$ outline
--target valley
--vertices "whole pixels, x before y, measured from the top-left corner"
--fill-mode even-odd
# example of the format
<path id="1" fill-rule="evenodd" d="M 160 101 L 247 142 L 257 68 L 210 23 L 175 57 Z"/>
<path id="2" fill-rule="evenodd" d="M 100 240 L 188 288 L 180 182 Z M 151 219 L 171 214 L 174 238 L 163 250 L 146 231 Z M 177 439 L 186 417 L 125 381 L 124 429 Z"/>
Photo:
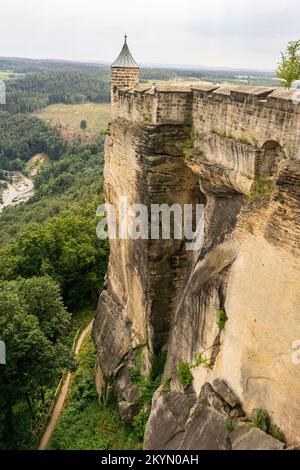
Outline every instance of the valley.
<path id="1" fill-rule="evenodd" d="M 0 331 L 12 361 L 0 373 L 0 450 L 50 449 L 55 450 L 130 450 L 193 446 L 235 447 L 231 430 L 266 413 L 264 427 L 255 426 L 277 449 L 294 440 L 294 423 L 280 407 L 280 393 L 287 396 L 294 366 L 273 361 L 271 352 L 266 365 L 252 344 L 255 335 L 267 351 L 271 333 L 289 342 L 297 328 L 296 298 L 283 303 L 284 294 L 272 279 L 277 264 L 292 283 L 298 273 L 294 255 L 298 248 L 298 171 L 296 149 L 296 116 L 289 92 L 275 89 L 273 72 L 148 68 L 117 71 L 113 76 L 113 107 L 110 103 L 110 69 L 105 65 L 58 61 L 0 59 L 0 76 L 7 84 L 7 104 L 0 107 L 0 178 L 1 182 L 0 229 Z M 186 253 L 180 240 L 154 241 L 100 240 L 96 235 L 97 207 L 107 201 L 116 205 L 121 194 L 128 194 L 133 202 L 179 204 L 204 202 L 208 210 L 206 217 L 205 249 Z M 276 374 L 286 377 L 287 386 L 275 389 Z M 265 286 L 270 294 L 269 307 L 260 308 L 265 302 Z M 293 391 L 293 419 L 299 399 Z M 190 423 L 197 425 L 201 432 L 190 431 Z M 204 441 L 196 441 L 206 425 Z M 290 259 L 292 268 L 287 271 L 284 260 Z M 256 278 L 263 279 L 262 287 L 256 285 Z M 289 211 L 282 217 L 284 204 Z M 222 379 L 230 381 L 227 389 Z M 256 255 L 249 256 L 254 246 Z"/>

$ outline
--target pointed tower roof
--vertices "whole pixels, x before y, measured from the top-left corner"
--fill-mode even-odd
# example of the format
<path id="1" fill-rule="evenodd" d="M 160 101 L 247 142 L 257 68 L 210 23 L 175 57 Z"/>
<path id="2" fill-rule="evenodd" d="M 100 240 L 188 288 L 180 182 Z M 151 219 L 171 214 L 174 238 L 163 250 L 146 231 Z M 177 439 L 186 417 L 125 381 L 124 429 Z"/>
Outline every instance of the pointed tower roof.
<path id="1" fill-rule="evenodd" d="M 111 66 L 113 68 L 123 68 L 121 67 L 128 68 L 139 68 L 138 64 L 136 63 L 131 54 L 127 44 L 127 36 L 125 33 L 125 41 L 122 49 L 117 59 L 115 60 Z"/>

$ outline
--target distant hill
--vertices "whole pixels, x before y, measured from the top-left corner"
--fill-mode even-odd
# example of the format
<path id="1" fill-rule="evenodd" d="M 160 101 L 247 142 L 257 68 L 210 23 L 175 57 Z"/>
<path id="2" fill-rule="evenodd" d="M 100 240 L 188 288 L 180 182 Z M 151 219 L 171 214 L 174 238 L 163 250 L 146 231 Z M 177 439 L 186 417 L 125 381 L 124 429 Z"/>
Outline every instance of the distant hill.
<path id="1" fill-rule="evenodd" d="M 102 64 L 79 62 L 45 59 L 12 58 L 0 57 L 0 70 L 9 70 L 15 73 L 30 73 L 48 71 L 95 71 L 98 69 L 108 69 L 107 65 Z"/>
<path id="2" fill-rule="evenodd" d="M 193 67 L 168 65 L 164 66 L 146 64 L 141 66 L 141 80 L 172 80 L 181 78 L 216 82 L 221 83 L 227 82 L 240 84 L 272 86 L 279 86 L 279 82 L 276 78 L 274 72 L 265 70 L 252 70 L 211 67 Z M 109 64 L 92 62 L 80 62 L 63 60 L 16 58 L 10 58 L 0 57 L 0 72 L 12 72 L 16 74 L 20 74 L 44 72 L 100 72 L 109 73 Z"/>

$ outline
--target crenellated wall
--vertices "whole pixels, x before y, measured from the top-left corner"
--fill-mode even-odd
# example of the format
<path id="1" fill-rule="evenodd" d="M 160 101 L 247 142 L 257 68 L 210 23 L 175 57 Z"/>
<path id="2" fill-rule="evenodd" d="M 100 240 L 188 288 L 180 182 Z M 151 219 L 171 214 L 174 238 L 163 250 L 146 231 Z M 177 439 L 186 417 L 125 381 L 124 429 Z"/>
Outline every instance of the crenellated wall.
<path id="1" fill-rule="evenodd" d="M 228 136 L 241 141 L 247 141 L 260 149 L 268 140 L 276 140 L 284 150 L 288 158 L 300 158 L 299 149 L 300 115 L 299 106 L 293 103 L 293 90 L 274 88 L 234 86 L 226 85 L 220 86 L 204 83 L 188 87 L 144 87 L 140 86 L 135 89 L 123 88 L 118 89 L 118 100 L 114 107 L 114 118 L 121 117 L 134 122 L 147 122 L 155 124 L 190 124 L 198 135 L 216 133 L 222 136 Z"/>

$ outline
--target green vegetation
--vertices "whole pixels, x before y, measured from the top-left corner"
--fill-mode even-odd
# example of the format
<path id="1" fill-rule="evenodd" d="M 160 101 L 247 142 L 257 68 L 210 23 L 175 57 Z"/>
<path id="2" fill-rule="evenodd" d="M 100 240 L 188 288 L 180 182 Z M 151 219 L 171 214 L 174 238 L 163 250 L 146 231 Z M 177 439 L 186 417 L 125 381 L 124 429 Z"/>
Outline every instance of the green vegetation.
<path id="1" fill-rule="evenodd" d="M 234 431 L 234 423 L 232 419 L 226 419 L 224 422 L 224 428 L 230 433 Z"/>
<path id="2" fill-rule="evenodd" d="M 178 362 L 177 364 L 177 368 L 178 378 L 181 385 L 186 389 L 190 386 L 192 385 L 193 380 L 193 376 L 191 372 L 191 369 L 198 368 L 196 367 L 202 366 L 205 368 L 210 368 L 211 366 L 210 360 L 206 357 L 205 357 L 203 353 L 196 353 L 194 359 L 192 363 L 184 362 Z"/>
<path id="3" fill-rule="evenodd" d="M 197 353 L 195 356 L 195 358 L 192 364 L 189 365 L 190 369 L 198 367 L 201 365 L 205 367 L 205 368 L 209 368 L 210 366 L 210 360 L 201 354 L 202 353 Z"/>
<path id="4" fill-rule="evenodd" d="M 6 449 L 17 448 L 22 449 L 33 445 L 37 436 L 38 426 L 51 400 L 56 386 L 63 371 L 74 367 L 74 361 L 69 349 L 61 341 L 64 330 L 68 327 L 70 320 L 70 315 L 64 308 L 58 284 L 48 277 L 44 276 L 37 278 L 25 279 L 20 277 L 13 281 L 0 281 L 0 323 L 1 339 L 5 342 L 8 361 L 5 367 L 1 368 L 0 383 L 1 392 L 0 403 L 0 449 Z"/>
<path id="5" fill-rule="evenodd" d="M 74 104 L 90 101 L 98 103 L 106 102 L 110 102 L 110 76 L 107 70 L 103 69 L 99 72 L 93 71 L 50 71 L 25 75 L 21 77 L 7 82 L 7 99 L 6 110 L 12 114 L 19 113 L 26 113 L 36 111 L 49 105 L 57 103 Z"/>
<path id="6" fill-rule="evenodd" d="M 36 192 L 34 197 L 26 204 L 7 209 L 0 216 L 0 247 L 14 240 L 30 225 L 35 223 L 42 224 L 50 218 L 65 214 L 76 214 L 88 218 L 93 217 L 96 225 L 95 213 L 97 206 L 104 201 L 102 187 L 103 179 L 102 175 L 103 161 L 103 137 L 100 136 L 96 142 L 88 145 L 69 145 L 68 150 L 55 162 L 47 161 L 42 170 L 34 179 Z M 96 238 L 95 229 L 93 237 Z"/>
<path id="7" fill-rule="evenodd" d="M 84 132 L 87 128 L 87 121 L 85 120 L 81 120 L 80 125 L 80 129 L 84 130 Z"/>
<path id="8" fill-rule="evenodd" d="M 284 434 L 277 425 L 273 424 L 270 424 L 268 429 L 268 433 L 273 437 L 278 440 L 284 443 L 286 443 L 286 439 Z"/>
<path id="9" fill-rule="evenodd" d="M 186 389 L 191 385 L 193 380 L 193 376 L 190 370 L 190 365 L 186 362 L 179 362 L 177 365 L 178 378 L 181 385 Z"/>
<path id="10" fill-rule="evenodd" d="M 57 130 L 51 127 L 37 118 L 31 118 L 21 115 L 13 116 L 6 112 L 0 111 L 0 169 L 5 170 L 23 170 L 27 161 L 36 154 L 45 153 L 52 160 L 57 160 L 62 153 L 66 151 L 67 146 L 60 136 Z"/>
<path id="11" fill-rule="evenodd" d="M 267 199 L 271 196 L 274 191 L 275 188 L 274 183 L 270 178 L 265 177 L 261 177 L 256 180 L 251 189 L 251 191 L 249 197 L 252 200 L 258 200 Z"/>
<path id="12" fill-rule="evenodd" d="M 217 316 L 217 324 L 219 329 L 222 330 L 225 328 L 225 325 L 228 318 L 225 311 L 221 310 L 218 310 L 216 314 Z"/>
<path id="13" fill-rule="evenodd" d="M 95 367 L 96 355 L 91 338 L 87 337 L 84 342 L 78 357 L 79 365 L 73 377 L 70 390 L 65 407 L 52 437 L 49 448 L 55 450 L 123 450 L 140 449 L 142 444 L 132 429 L 124 426 L 116 409 L 111 406 L 106 406 L 99 401 L 95 386 Z M 142 418 L 137 419 L 141 425 Z"/>
<path id="14" fill-rule="evenodd" d="M 157 389 L 160 386 L 164 369 L 167 356 L 166 352 L 162 352 L 158 355 L 153 357 L 151 369 L 148 375 L 142 375 L 141 372 L 143 345 L 135 351 L 135 366 L 129 370 L 129 376 L 132 382 L 136 384 L 141 393 L 141 397 L 140 401 L 141 409 L 134 419 L 134 428 L 137 435 L 141 438 L 143 437 L 146 424 L 149 417 L 152 400 L 154 393 Z"/>
<path id="15" fill-rule="evenodd" d="M 271 435 L 273 437 L 284 443 L 286 442 L 286 438 L 285 438 L 284 434 L 277 425 L 271 423 L 270 420 L 269 416 L 266 410 L 262 409 L 257 409 L 253 414 L 250 421 L 251 425 L 256 427 Z"/>
<path id="16" fill-rule="evenodd" d="M 3 170 L 12 169 L 30 172 L 32 157 L 38 154 L 43 154 L 43 164 L 39 166 L 40 171 L 35 177 L 35 195 L 28 203 L 6 209 L 0 216 L 0 324 L 1 340 L 5 341 L 10 362 L 1 370 L 0 381 L 1 394 L 0 401 L 0 446 L 4 449 L 31 449 L 37 444 L 62 373 L 73 368 L 75 364 L 71 350 L 76 331 L 93 315 L 92 311 L 102 287 L 107 264 L 108 252 L 107 243 L 99 240 L 96 235 L 96 208 L 102 201 L 103 136 L 99 134 L 91 144 L 67 143 L 56 130 L 37 118 L 0 112 L 0 159 L 1 177 L 8 181 L 11 175 Z"/>
<path id="17" fill-rule="evenodd" d="M 242 135 L 236 135 L 229 131 L 224 130 L 220 131 L 219 129 L 212 128 L 214 129 L 211 129 L 211 133 L 220 137 L 233 139 L 243 144 L 256 146 L 257 144 L 257 140 L 254 136 Z"/>
<path id="18" fill-rule="evenodd" d="M 263 409 L 259 409 L 255 411 L 251 419 L 251 424 L 256 427 L 266 432 L 268 428 L 269 424 L 269 417 L 267 412 Z"/>
<path id="19" fill-rule="evenodd" d="M 92 141 L 106 128 L 111 116 L 111 109 L 110 104 L 106 103 L 84 103 L 72 105 L 68 104 L 54 104 L 46 107 L 35 114 L 38 117 L 49 124 L 56 126 L 60 134 L 69 141 L 81 140 L 83 142 L 88 142 Z"/>
<path id="20" fill-rule="evenodd" d="M 139 412 L 134 418 L 134 429 L 137 436 L 141 441 L 143 441 L 145 432 L 146 425 L 149 418 L 149 410 L 144 411 L 143 409 L 139 411 Z"/>
<path id="21" fill-rule="evenodd" d="M 285 53 L 281 52 L 281 60 L 278 66 L 276 73 L 277 77 L 281 80 L 282 85 L 285 87 L 290 88 L 293 82 L 300 79 L 300 39 L 298 40 L 289 42 Z"/>

